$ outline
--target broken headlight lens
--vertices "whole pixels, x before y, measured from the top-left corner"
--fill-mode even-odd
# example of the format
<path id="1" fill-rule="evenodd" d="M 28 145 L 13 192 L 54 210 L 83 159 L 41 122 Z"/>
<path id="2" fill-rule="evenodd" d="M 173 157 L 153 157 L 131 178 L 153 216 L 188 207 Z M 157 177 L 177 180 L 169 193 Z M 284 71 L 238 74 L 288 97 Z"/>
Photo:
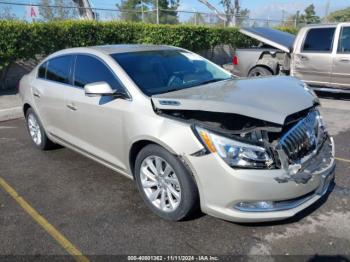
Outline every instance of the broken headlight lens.
<path id="1" fill-rule="evenodd" d="M 215 152 L 229 165 L 233 167 L 246 168 L 266 168 L 270 166 L 273 162 L 272 158 L 270 157 L 265 148 L 258 146 L 248 144 L 225 137 L 214 133 L 205 129 L 196 126 L 195 129 L 199 137 L 202 142 L 210 152 L 215 153 Z"/>

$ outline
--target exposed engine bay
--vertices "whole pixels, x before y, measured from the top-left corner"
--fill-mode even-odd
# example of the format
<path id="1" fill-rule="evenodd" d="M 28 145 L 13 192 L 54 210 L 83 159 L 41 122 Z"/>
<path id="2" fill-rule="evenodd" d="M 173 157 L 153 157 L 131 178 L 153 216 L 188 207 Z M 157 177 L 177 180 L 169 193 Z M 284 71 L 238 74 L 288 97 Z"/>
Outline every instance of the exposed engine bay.
<path id="1" fill-rule="evenodd" d="M 265 148 L 274 159 L 267 167 L 270 169 L 285 168 L 291 176 L 275 178 L 278 183 L 284 183 L 292 180 L 297 183 L 305 183 L 312 177 L 309 173 L 301 172 L 306 168 L 306 164 L 312 157 L 318 154 L 325 142 L 329 148 L 329 137 L 323 126 L 316 106 L 311 107 L 288 116 L 285 120 L 284 126 L 277 124 L 245 116 L 235 114 L 227 113 L 186 110 L 165 110 L 155 109 L 156 113 L 160 115 L 189 123 L 212 131 L 227 137 L 249 144 L 260 146 Z M 319 155 L 326 155 L 324 151 Z M 329 159 L 331 156 L 323 156 Z"/>

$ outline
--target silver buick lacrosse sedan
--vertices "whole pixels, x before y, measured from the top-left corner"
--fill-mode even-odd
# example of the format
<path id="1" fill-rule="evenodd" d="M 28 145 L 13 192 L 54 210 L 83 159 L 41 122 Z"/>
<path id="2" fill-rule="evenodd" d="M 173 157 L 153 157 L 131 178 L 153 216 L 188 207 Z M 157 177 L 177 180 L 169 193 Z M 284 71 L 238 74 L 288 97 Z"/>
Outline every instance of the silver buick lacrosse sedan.
<path id="1" fill-rule="evenodd" d="M 58 144 L 72 149 L 134 180 L 145 203 L 154 213 L 165 219 L 178 221 L 189 218 L 199 211 L 230 221 L 253 222 L 285 219 L 294 215 L 312 204 L 324 195 L 334 179 L 334 147 L 332 138 L 328 134 L 318 108 L 319 102 L 313 91 L 297 79 L 283 76 L 252 79 L 235 79 L 225 70 L 196 54 L 184 49 L 167 46 L 141 45 L 110 45 L 68 49 L 57 52 L 44 59 L 32 72 L 24 76 L 20 82 L 20 93 L 29 134 L 36 147 L 46 150 Z"/>

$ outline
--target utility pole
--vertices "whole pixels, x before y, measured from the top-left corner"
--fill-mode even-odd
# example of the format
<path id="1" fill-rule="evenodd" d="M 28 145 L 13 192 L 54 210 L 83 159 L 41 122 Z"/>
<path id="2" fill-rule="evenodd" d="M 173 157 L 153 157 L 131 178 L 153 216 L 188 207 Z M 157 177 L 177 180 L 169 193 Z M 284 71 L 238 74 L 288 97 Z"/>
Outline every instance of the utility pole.
<path id="1" fill-rule="evenodd" d="M 92 11 L 91 5 L 89 0 L 72 0 L 78 7 L 79 16 L 84 19 L 89 20 L 93 20 L 97 18 L 96 15 L 96 13 Z"/>
<path id="2" fill-rule="evenodd" d="M 156 0 L 156 9 L 157 13 L 156 14 L 157 18 L 156 19 L 158 25 L 159 23 L 159 0 Z"/>
<path id="3" fill-rule="evenodd" d="M 141 0 L 141 10 L 142 18 L 142 22 L 144 22 L 144 10 L 143 1 Z"/>
<path id="4" fill-rule="evenodd" d="M 233 25 L 236 26 L 237 24 L 237 17 L 240 16 L 240 9 L 239 0 L 235 0 L 234 5 L 234 14 L 233 14 L 234 16 L 232 20 L 233 20 Z"/>
<path id="5" fill-rule="evenodd" d="M 328 18 L 330 7 L 330 1 L 328 0 L 325 7 L 325 16 L 323 20 L 325 21 L 323 22 L 328 22 Z"/>
<path id="6" fill-rule="evenodd" d="M 299 24 L 300 11 L 299 9 L 296 13 L 295 20 L 295 28 L 298 28 Z"/>

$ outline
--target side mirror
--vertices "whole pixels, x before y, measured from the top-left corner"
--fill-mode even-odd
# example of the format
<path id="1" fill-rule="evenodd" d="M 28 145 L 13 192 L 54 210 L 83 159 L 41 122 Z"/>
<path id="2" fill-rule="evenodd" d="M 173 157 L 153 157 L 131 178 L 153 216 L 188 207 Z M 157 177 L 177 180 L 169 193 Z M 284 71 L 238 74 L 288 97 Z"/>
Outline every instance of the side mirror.
<path id="1" fill-rule="evenodd" d="M 93 82 L 95 83 L 86 84 L 84 87 L 86 97 L 87 96 L 110 96 L 119 95 L 116 90 L 113 90 L 109 84 L 105 82 Z"/>

